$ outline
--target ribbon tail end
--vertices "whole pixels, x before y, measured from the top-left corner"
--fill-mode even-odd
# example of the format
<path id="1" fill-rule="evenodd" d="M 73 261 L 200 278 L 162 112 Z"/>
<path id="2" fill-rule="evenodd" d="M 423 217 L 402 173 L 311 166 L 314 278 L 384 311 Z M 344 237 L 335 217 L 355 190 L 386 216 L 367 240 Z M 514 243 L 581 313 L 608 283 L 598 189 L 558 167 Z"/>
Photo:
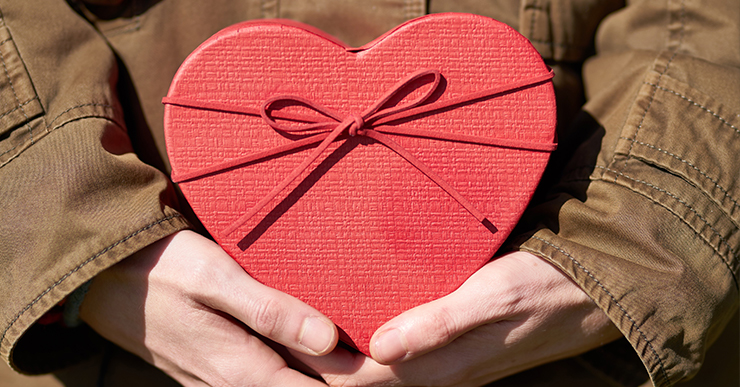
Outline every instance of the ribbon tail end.
<path id="1" fill-rule="evenodd" d="M 498 232 L 498 230 L 496 227 L 488 218 L 485 217 L 480 221 L 483 226 L 487 228 L 490 232 L 494 234 Z"/>

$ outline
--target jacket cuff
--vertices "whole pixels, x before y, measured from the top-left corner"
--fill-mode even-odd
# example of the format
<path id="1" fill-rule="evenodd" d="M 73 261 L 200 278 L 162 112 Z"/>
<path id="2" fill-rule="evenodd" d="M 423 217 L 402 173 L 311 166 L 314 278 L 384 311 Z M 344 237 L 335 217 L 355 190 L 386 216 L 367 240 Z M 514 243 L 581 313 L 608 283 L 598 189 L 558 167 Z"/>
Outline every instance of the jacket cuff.
<path id="1" fill-rule="evenodd" d="M 608 316 L 626 337 L 643 363 L 655 386 L 668 386 L 690 379 L 701 367 L 707 349 L 722 331 L 737 308 L 737 264 L 731 252 L 739 248 L 737 241 L 721 235 L 738 235 L 738 230 L 727 214 L 718 209 L 715 203 L 685 180 L 638 160 L 619 160 L 619 173 L 611 166 L 596 166 L 590 175 L 579 178 L 572 175 L 561 182 L 550 200 L 532 209 L 524 222 L 529 222 L 532 231 L 519 240 L 517 248 L 537 255 L 551 262 L 574 280 Z"/>

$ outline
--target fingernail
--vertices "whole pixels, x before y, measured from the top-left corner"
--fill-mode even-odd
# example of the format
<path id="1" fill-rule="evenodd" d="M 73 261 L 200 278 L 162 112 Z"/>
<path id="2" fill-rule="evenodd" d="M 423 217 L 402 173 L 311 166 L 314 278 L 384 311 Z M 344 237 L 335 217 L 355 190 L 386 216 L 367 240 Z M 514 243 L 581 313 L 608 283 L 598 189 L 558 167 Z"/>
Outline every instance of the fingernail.
<path id="1" fill-rule="evenodd" d="M 407 346 L 403 334 L 397 329 L 391 329 L 381 334 L 375 342 L 375 355 L 384 363 L 389 364 L 401 359 L 407 355 Z"/>
<path id="2" fill-rule="evenodd" d="M 314 354 L 322 354 L 327 351 L 334 341 L 334 336 L 335 332 L 333 328 L 329 323 L 318 317 L 308 317 L 304 320 L 299 337 L 299 344 Z"/>

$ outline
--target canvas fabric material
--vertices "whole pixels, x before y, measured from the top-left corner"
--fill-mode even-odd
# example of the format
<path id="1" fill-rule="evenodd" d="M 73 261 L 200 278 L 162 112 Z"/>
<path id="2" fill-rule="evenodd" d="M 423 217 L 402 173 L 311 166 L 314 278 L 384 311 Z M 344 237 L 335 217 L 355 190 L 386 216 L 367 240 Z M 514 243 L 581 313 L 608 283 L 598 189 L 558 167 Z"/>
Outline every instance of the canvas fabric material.
<path id="1" fill-rule="evenodd" d="M 740 238 L 740 44 L 740 3 L 728 0 L 693 1 L 689 0 L 641 1 L 543 0 L 502 1 L 384 0 L 355 2 L 268 0 L 202 2 L 197 0 L 125 1 L 118 6 L 91 6 L 58 0 L 24 2 L 4 0 L 0 2 L 0 154 L 0 261 L 3 267 L 0 283 L 5 297 L 0 313 L 0 356 L 14 368 L 30 375 L 55 371 L 66 385 L 92 385 L 101 370 L 127 369 L 117 377 L 102 378 L 110 385 L 162 385 L 167 378 L 135 357 L 128 356 L 84 327 L 70 329 L 34 324 L 46 312 L 84 282 L 143 247 L 197 222 L 171 186 L 162 132 L 163 98 L 180 63 L 197 45 L 222 28 L 246 19 L 285 17 L 314 25 L 357 47 L 406 20 L 428 13 L 453 11 L 477 13 L 506 22 L 525 35 L 556 72 L 560 144 L 535 199 L 507 247 L 529 251 L 559 266 L 601 307 L 625 336 L 625 340 L 497 382 L 494 386 L 673 385 L 693 377 L 709 355 L 707 366 L 733 359 L 706 354 L 737 310 Z M 713 377 L 703 372 L 693 383 Z"/>

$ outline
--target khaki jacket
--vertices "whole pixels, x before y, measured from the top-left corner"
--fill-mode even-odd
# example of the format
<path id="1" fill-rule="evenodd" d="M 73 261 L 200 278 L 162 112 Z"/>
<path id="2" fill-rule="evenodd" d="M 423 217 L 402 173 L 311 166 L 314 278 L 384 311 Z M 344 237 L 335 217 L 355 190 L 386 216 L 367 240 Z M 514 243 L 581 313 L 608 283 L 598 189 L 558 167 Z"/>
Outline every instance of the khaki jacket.
<path id="1" fill-rule="evenodd" d="M 118 6 L 84 6 L 81 2 L 0 0 L 0 292 L 0 356 L 16 370 L 30 374 L 56 372 L 69 385 L 88 385 L 84 380 L 124 380 L 98 373 L 103 369 L 162 385 L 167 378 L 103 340 L 84 326 L 72 329 L 35 322 L 80 285 L 130 254 L 176 231 L 197 223 L 168 180 L 169 167 L 164 149 L 161 101 L 178 66 L 196 46 L 223 27 L 248 19 L 277 17 L 296 19 L 322 29 L 357 47 L 404 21 L 430 12 L 455 11 L 483 14 L 508 23 L 527 37 L 556 72 L 560 144 L 535 199 L 506 248 L 530 251 L 562 269 L 602 308 L 626 338 L 575 358 L 563 360 L 498 382 L 495 386 L 636 386 L 650 380 L 656 386 L 668 386 L 693 378 L 709 355 L 708 369 L 729 359 L 736 370 L 737 358 L 707 354 L 738 308 L 738 278 L 740 271 L 740 3 L 735 0 L 650 0 L 629 2 L 588 0 L 368 0 L 364 1 L 242 0 L 129 0 Z M 701 373 L 705 385 L 717 385 L 717 373 Z M 725 334 L 737 339 L 737 319 Z M 98 376 L 84 379 L 84 371 Z"/>

